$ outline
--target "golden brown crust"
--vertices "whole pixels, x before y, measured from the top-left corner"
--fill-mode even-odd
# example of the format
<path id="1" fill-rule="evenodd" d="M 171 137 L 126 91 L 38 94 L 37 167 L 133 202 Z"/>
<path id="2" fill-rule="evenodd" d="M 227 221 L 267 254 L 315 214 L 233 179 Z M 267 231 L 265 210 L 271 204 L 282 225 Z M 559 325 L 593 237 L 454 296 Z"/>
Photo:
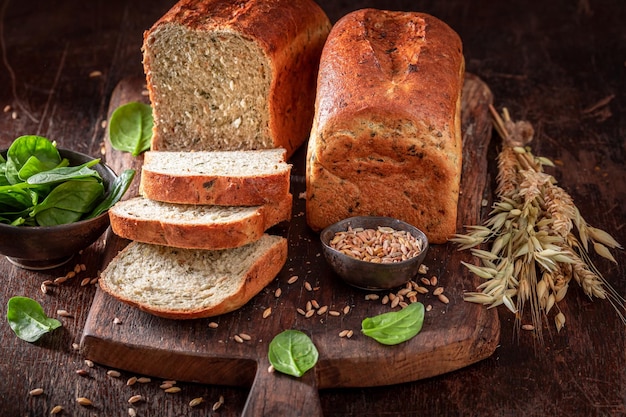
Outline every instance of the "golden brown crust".
<path id="1" fill-rule="evenodd" d="M 245 2 L 228 0 L 180 0 L 144 34 L 144 67 L 151 101 L 155 103 L 155 94 L 150 73 L 151 59 L 146 51 L 150 36 L 159 26 L 172 23 L 184 26 L 192 31 L 207 32 L 221 30 L 233 31 L 257 43 L 265 53 L 271 66 L 272 79 L 269 103 L 269 128 L 275 147 L 286 148 L 288 158 L 306 141 L 312 122 L 315 97 L 315 86 L 321 50 L 331 27 L 331 23 L 325 13 L 313 0 L 250 0 Z M 159 137 L 160 133 L 155 128 L 152 143 L 153 150 L 165 150 Z"/>
<path id="2" fill-rule="evenodd" d="M 336 221 L 355 215 L 382 215 L 400 218 L 424 230 L 432 243 L 443 243 L 455 230 L 461 167 L 460 97 L 464 72 L 464 64 L 461 41 L 457 34 L 443 22 L 427 14 L 408 12 L 389 12 L 365 8 L 347 15 L 336 24 L 329 36 L 321 58 L 315 116 L 307 156 L 307 223 L 316 231 Z"/>
<path id="3" fill-rule="evenodd" d="M 112 231 L 117 235 L 126 239 L 147 243 L 180 248 L 214 250 L 239 247 L 259 239 L 267 229 L 283 221 L 287 221 L 291 218 L 292 208 L 292 195 L 288 194 L 277 202 L 260 206 L 256 216 L 231 223 L 218 223 L 206 224 L 171 222 L 166 219 L 151 219 L 130 217 L 118 212 L 114 209 L 109 212 L 110 223 Z"/>
<path id="4" fill-rule="evenodd" d="M 198 204 L 232 206 L 252 206 L 265 204 L 283 199 L 289 192 L 289 173 L 282 173 L 271 176 L 250 178 L 195 176 L 187 174 L 178 176 L 166 175 L 143 170 L 141 176 L 141 188 L 144 196 L 153 200 L 172 203 L 185 204 Z"/>

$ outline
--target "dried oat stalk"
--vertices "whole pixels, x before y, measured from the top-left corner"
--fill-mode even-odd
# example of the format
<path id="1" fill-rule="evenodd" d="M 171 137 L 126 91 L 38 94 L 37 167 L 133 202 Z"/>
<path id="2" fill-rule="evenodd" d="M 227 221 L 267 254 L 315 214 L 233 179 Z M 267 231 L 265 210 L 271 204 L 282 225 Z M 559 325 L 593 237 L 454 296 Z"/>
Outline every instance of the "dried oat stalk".
<path id="1" fill-rule="evenodd" d="M 541 339 L 542 319 L 553 311 L 557 332 L 565 325 L 565 317 L 558 304 L 565 296 L 572 280 L 579 284 L 588 296 L 609 300 L 625 324 L 624 300 L 607 282 L 591 261 L 589 251 L 590 245 L 597 254 L 617 263 L 610 250 L 623 247 L 605 231 L 592 227 L 584 220 L 570 195 L 557 185 L 554 177 L 544 172 L 543 166 L 553 166 L 550 160 L 533 155 L 528 144 L 532 141 L 534 132 L 531 124 L 525 121 L 513 122 L 505 108 L 501 116 L 491 107 L 495 127 L 503 142 L 503 147 L 498 156 L 497 199 L 487 221 L 483 225 L 467 227 L 468 234 L 457 234 L 452 240 L 458 244 L 460 250 L 469 250 L 479 261 L 479 265 L 463 263 L 471 272 L 483 279 L 476 291 L 465 293 L 465 300 L 493 307 L 503 304 L 516 315 L 518 327 L 525 308 L 529 307 L 533 324 Z"/>

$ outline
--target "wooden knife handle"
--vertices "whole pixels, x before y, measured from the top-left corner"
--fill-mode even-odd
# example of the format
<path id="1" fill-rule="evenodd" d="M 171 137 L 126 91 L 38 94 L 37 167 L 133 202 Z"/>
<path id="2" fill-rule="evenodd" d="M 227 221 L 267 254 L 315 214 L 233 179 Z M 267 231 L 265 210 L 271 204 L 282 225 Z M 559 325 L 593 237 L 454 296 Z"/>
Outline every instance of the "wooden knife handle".
<path id="1" fill-rule="evenodd" d="M 302 377 L 298 378 L 283 374 L 279 372 L 268 372 L 269 360 L 265 357 L 260 359 L 255 378 L 242 414 L 243 417 L 273 417 L 277 416 L 286 417 L 323 417 L 317 384 L 317 380 L 314 369 L 308 371 Z"/>

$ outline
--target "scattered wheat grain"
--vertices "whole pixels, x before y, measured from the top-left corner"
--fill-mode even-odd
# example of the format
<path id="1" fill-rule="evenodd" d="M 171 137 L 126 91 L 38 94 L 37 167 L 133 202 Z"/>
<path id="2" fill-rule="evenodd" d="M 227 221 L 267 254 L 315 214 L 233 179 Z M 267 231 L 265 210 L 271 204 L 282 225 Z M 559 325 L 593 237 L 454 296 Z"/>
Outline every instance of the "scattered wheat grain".
<path id="1" fill-rule="evenodd" d="M 51 409 L 50 414 L 53 415 L 61 413 L 63 411 L 63 407 L 60 405 L 56 405 Z"/>
<path id="2" fill-rule="evenodd" d="M 205 400 L 201 397 L 198 397 L 193 399 L 189 402 L 189 406 L 191 407 L 195 407 L 203 403 L 204 401 Z"/>
<path id="3" fill-rule="evenodd" d="M 288 284 L 292 284 L 294 283 L 298 280 L 298 276 L 297 275 L 293 275 L 295 276 L 291 276 L 288 280 L 287 282 Z"/>
<path id="4" fill-rule="evenodd" d="M 82 406 L 89 406 L 93 405 L 92 401 L 85 397 L 77 397 L 76 400 L 77 403 Z"/>
<path id="5" fill-rule="evenodd" d="M 37 388 L 33 389 L 28 393 L 32 396 L 38 396 L 43 394 L 44 392 L 43 388 Z"/>
<path id="6" fill-rule="evenodd" d="M 429 292 L 428 288 L 421 286 L 417 286 L 416 291 L 417 293 L 422 294 L 427 294 Z"/>
<path id="7" fill-rule="evenodd" d="M 119 378 L 121 375 L 119 371 L 113 370 L 108 370 L 107 373 L 108 376 L 114 378 Z"/>
<path id="8" fill-rule="evenodd" d="M 59 285 L 64 283 L 68 278 L 65 276 L 61 276 L 63 277 L 59 277 L 54 280 L 54 284 Z"/>
<path id="9" fill-rule="evenodd" d="M 138 394 L 139 395 L 135 395 L 131 396 L 128 400 L 128 403 L 133 404 L 138 403 L 136 402 L 142 401 L 144 400 L 143 396 Z"/>
<path id="10" fill-rule="evenodd" d="M 281 288 L 277 288 L 274 293 L 274 295 L 277 299 L 278 298 L 280 297 L 282 293 L 282 289 Z"/>
<path id="11" fill-rule="evenodd" d="M 439 294 L 438 297 L 438 298 L 442 303 L 447 304 L 449 303 L 449 300 L 447 296 L 443 294 Z"/>
<path id="12" fill-rule="evenodd" d="M 434 289 L 432 293 L 433 295 L 438 296 L 444 292 L 444 288 L 442 287 L 438 287 Z"/>
<path id="13" fill-rule="evenodd" d="M 271 307 L 267 307 L 263 312 L 262 316 L 264 319 L 269 317 L 270 316 L 272 312 L 272 308 Z"/>
<path id="14" fill-rule="evenodd" d="M 172 386 L 172 387 L 164 389 L 164 392 L 169 393 L 177 393 L 181 391 L 181 388 L 176 386 Z"/>
<path id="15" fill-rule="evenodd" d="M 213 329 L 217 329 L 219 326 L 220 325 L 216 322 L 213 321 L 209 322 L 208 327 Z"/>

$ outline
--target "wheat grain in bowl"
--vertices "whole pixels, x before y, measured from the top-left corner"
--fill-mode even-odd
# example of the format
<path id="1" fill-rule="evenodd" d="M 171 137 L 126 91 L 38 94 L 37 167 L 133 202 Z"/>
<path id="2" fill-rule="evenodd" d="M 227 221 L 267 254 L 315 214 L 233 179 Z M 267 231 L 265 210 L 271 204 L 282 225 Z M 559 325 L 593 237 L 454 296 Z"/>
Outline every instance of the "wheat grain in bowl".
<path id="1" fill-rule="evenodd" d="M 369 290 L 382 290 L 394 288 L 404 284 L 414 277 L 426 255 L 428 247 L 428 240 L 425 234 L 415 226 L 394 218 L 379 216 L 359 216 L 346 219 L 325 228 L 320 235 L 325 259 L 339 277 L 352 286 Z"/>

